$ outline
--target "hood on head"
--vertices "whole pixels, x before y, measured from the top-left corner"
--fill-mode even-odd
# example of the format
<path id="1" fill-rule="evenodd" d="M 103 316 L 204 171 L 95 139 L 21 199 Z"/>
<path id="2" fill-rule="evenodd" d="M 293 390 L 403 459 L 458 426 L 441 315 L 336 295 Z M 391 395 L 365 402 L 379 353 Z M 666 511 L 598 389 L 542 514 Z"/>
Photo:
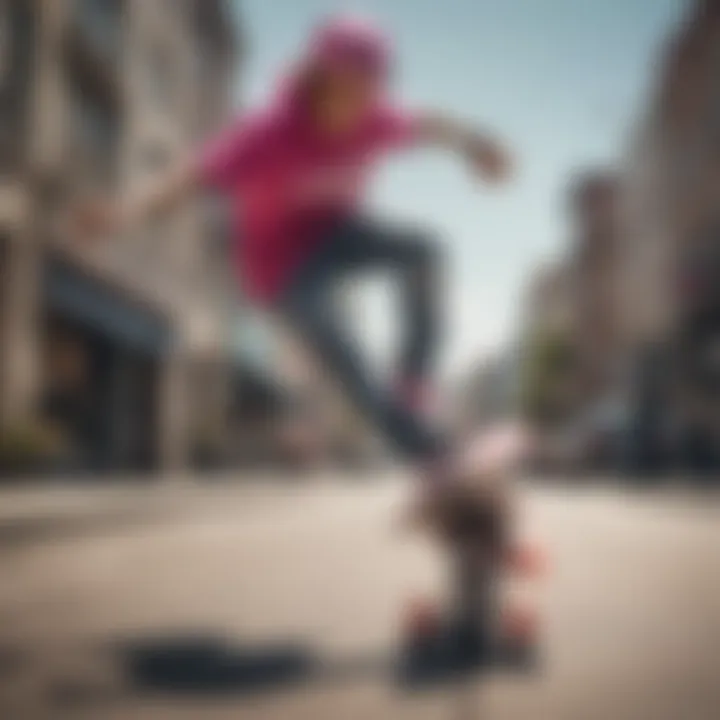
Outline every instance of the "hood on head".
<path id="1" fill-rule="evenodd" d="M 320 24 L 312 33 L 306 58 L 306 62 L 314 66 L 326 66 L 338 63 L 351 64 L 381 79 L 385 78 L 390 71 L 391 59 L 391 44 L 389 38 L 381 28 L 370 20 L 358 16 L 344 15 L 333 17 Z"/>
<path id="2" fill-rule="evenodd" d="M 379 97 L 383 95 L 383 85 L 391 71 L 391 41 L 381 28 L 371 21 L 354 15 L 334 16 L 318 25 L 311 34 L 307 48 L 300 58 L 289 70 L 282 80 L 276 98 L 276 107 L 291 117 L 301 117 L 308 80 L 316 69 L 341 64 L 350 64 L 362 69 L 378 80 Z"/>

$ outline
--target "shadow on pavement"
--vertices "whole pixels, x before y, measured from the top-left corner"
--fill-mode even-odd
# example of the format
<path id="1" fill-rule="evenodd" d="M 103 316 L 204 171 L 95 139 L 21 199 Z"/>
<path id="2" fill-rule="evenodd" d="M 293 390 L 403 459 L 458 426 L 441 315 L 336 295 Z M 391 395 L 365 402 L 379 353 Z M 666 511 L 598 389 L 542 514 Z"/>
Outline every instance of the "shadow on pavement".
<path id="1" fill-rule="evenodd" d="M 252 646 L 232 645 L 216 637 L 174 637 L 121 643 L 118 650 L 124 677 L 136 692 L 168 692 L 192 694 L 245 694 L 274 691 L 301 684 L 350 682 L 373 677 L 383 678 L 408 691 L 422 691 L 503 668 L 507 671 L 525 673 L 536 668 L 536 659 L 534 645 L 499 645 L 491 652 L 489 647 L 458 645 L 452 653 L 444 637 L 421 642 L 410 643 L 396 652 L 336 659 L 324 658 L 306 646 L 290 643 L 279 643 Z"/>
<path id="2" fill-rule="evenodd" d="M 99 720 L 107 713 L 126 712 L 129 718 L 139 703 L 152 702 L 157 697 L 168 699 L 238 700 L 274 695 L 312 686 L 335 687 L 376 680 L 409 692 L 432 690 L 441 686 L 458 687 L 484 673 L 480 668 L 449 668 L 443 661 L 434 668 L 426 664 L 429 658 L 420 654 L 413 659 L 399 648 L 385 648 L 378 652 L 336 658 L 324 656 L 310 647 L 297 642 L 237 643 L 213 635 L 179 633 L 167 635 L 114 640 L 108 643 L 68 645 L 48 659 L 40 650 L 26 655 L 16 647 L 0 646 L 0 717 L 14 718 L 22 715 L 3 706 L 2 681 L 12 687 L 18 703 L 41 700 L 52 713 L 90 713 Z M 407 669 L 420 669 L 413 679 L 406 676 Z M 26 692 L 33 687 L 33 699 Z M 431 665 L 444 658 L 437 656 Z M 42 697 L 35 692 L 41 686 Z"/>
<path id="3" fill-rule="evenodd" d="M 120 657 L 128 679 L 137 690 L 185 693 L 243 693 L 273 689 L 306 681 L 318 673 L 318 662 L 311 652 L 302 647 L 286 644 L 263 647 L 235 647 L 215 638 L 196 637 L 132 642 L 120 648 Z"/>
<path id="4" fill-rule="evenodd" d="M 315 651 L 302 645 L 282 642 L 258 645 L 233 645 L 219 638 L 198 636 L 162 638 L 122 643 L 116 648 L 126 679 L 136 692 L 154 692 L 199 695 L 209 694 L 218 695 L 225 694 L 240 695 L 275 691 L 312 682 L 343 682 L 383 673 L 390 665 L 386 658 L 372 657 L 337 660 L 322 659 Z"/>

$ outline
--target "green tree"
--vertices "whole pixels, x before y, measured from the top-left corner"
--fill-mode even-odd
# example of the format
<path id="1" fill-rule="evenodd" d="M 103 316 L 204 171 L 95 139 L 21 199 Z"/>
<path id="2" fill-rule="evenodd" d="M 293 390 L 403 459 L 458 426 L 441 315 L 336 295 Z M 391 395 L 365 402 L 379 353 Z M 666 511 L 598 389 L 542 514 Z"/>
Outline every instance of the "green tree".
<path id="1" fill-rule="evenodd" d="M 533 421 L 544 423 L 559 419 L 566 406 L 567 390 L 575 362 L 575 353 L 571 338 L 568 333 L 547 331 L 543 328 L 532 335 L 526 345 L 521 380 L 521 406 L 524 414 Z"/>

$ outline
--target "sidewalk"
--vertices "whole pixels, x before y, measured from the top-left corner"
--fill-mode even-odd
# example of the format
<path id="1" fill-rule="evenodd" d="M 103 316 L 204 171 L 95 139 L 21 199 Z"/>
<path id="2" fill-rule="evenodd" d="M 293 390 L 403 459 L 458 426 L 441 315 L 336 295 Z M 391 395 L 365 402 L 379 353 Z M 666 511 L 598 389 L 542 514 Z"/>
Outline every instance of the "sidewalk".
<path id="1" fill-rule="evenodd" d="M 147 516 L 156 512 L 163 506 L 167 509 L 175 500 L 172 495 L 177 496 L 177 490 L 172 493 L 166 485 L 144 486 L 134 482 L 114 481 L 103 485 L 75 482 L 63 484 L 41 482 L 7 486 L 0 489 L 0 547 L 12 546 L 50 537 L 85 531 L 89 529 Z"/>
<path id="2" fill-rule="evenodd" d="M 275 504 L 282 498 L 291 501 L 311 483 L 321 483 L 339 478 L 319 475 L 311 480 L 306 478 L 299 481 L 293 474 L 235 472 L 223 474 L 132 477 L 92 480 L 32 481 L 0 485 L 0 548 L 25 544 L 38 540 L 75 534 L 119 525 L 187 514 L 192 515 L 209 508 L 219 508 L 244 506 L 260 507 L 265 500 Z"/>

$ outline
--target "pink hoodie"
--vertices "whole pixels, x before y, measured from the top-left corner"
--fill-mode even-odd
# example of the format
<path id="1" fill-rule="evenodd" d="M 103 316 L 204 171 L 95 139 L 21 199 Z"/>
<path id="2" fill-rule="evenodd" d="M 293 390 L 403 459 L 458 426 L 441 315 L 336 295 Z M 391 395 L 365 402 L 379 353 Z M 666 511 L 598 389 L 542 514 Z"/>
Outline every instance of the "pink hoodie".
<path id="1" fill-rule="evenodd" d="M 299 80 L 303 75 L 302 69 L 293 73 L 276 100 L 267 107 L 239 120 L 204 148 L 199 157 L 199 174 L 206 183 L 227 193 L 234 199 L 235 233 L 233 259 L 246 293 L 258 302 L 271 302 L 282 292 L 297 270 L 326 239 L 333 227 L 354 211 L 361 198 L 369 171 L 386 151 L 408 145 L 415 139 L 417 123 L 414 117 L 389 105 L 381 96 L 390 61 L 389 45 L 380 32 L 367 23 L 342 17 L 323 25 L 314 33 L 309 50 L 299 67 L 320 63 L 354 62 L 380 78 L 377 104 L 353 134 L 339 138 L 322 136 L 306 122 L 299 96 Z"/>

